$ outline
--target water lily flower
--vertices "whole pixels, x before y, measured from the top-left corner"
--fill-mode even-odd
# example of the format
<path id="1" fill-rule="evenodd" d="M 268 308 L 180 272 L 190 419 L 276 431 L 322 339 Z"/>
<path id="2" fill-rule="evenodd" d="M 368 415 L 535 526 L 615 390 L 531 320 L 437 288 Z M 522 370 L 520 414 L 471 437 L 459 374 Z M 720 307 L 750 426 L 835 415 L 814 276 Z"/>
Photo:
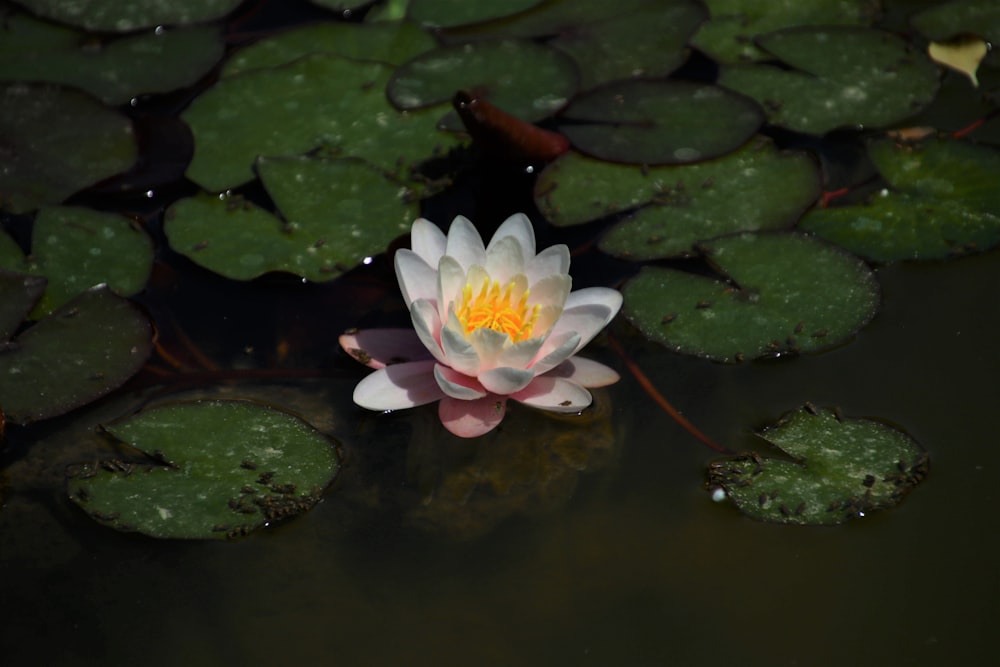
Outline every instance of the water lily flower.
<path id="1" fill-rule="evenodd" d="M 353 396 L 359 406 L 378 411 L 391 411 L 439 401 L 439 416 L 446 429 L 461 437 L 475 437 L 493 430 L 504 417 L 508 398 L 544 410 L 569 413 L 581 411 L 593 401 L 588 389 L 613 384 L 620 376 L 603 364 L 575 356 L 617 313 L 622 303 L 622 294 L 610 288 L 594 287 L 571 292 L 570 255 L 566 245 L 554 245 L 537 254 L 533 226 L 524 214 L 514 214 L 503 223 L 486 246 L 472 223 L 461 215 L 455 218 L 446 236 L 434 223 L 422 218 L 412 223 L 411 250 L 401 248 L 393 258 L 397 277 L 414 329 L 377 329 L 349 332 L 340 337 L 341 347 L 376 371 L 358 383 Z"/>

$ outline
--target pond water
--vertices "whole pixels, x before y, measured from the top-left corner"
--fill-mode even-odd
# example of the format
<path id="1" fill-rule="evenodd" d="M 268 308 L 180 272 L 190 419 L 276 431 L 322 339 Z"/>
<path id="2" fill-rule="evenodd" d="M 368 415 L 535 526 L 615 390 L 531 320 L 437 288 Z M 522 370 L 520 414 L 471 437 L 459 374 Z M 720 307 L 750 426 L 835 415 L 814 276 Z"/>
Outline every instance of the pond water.
<path id="1" fill-rule="evenodd" d="M 997 404 L 1000 256 L 996 250 L 951 261 L 897 263 L 877 269 L 882 308 L 852 341 L 823 353 L 729 365 L 683 356 L 646 341 L 620 316 L 609 329 L 662 393 L 709 437 L 735 450 L 762 449 L 755 432 L 807 401 L 898 424 L 930 453 L 930 475 L 898 507 L 834 527 L 794 527 L 752 521 L 728 503 L 714 503 L 705 487 L 705 466 L 718 457 L 658 409 L 601 336 L 586 353 L 622 371 L 620 383 L 595 392 L 595 406 L 577 420 L 542 415 L 515 404 L 498 432 L 469 442 L 442 430 L 432 406 L 383 416 L 353 406 L 350 392 L 367 371 L 336 347 L 336 336 L 347 327 L 392 325 L 407 321 L 389 262 L 382 257 L 325 286 L 276 275 L 247 283 L 225 280 L 164 248 L 153 284 L 137 298 L 159 323 L 165 347 L 183 353 L 197 347 L 222 366 L 167 378 L 161 385 L 145 375 L 125 390 L 69 415 L 27 427 L 8 426 L 0 463 L 0 660 L 3 665 L 242 665 L 311 663 L 357 665 L 858 665 L 991 665 L 997 658 L 991 635 L 1000 611 L 994 412 Z M 163 396 L 250 396 L 290 407 L 339 443 L 346 465 L 320 504 L 300 517 L 236 541 L 170 541 L 117 532 L 96 524 L 65 497 L 64 465 L 93 459 L 103 446 L 93 427 Z M 460 212 L 488 228 L 517 210 L 531 210 L 530 176 L 480 164 L 463 177 L 455 190 L 426 202 L 422 211 L 441 225 Z M 631 269 L 585 248 L 592 231 L 558 230 L 541 225 L 539 246 L 562 241 L 582 252 L 574 258 L 574 285 L 613 284 Z"/>

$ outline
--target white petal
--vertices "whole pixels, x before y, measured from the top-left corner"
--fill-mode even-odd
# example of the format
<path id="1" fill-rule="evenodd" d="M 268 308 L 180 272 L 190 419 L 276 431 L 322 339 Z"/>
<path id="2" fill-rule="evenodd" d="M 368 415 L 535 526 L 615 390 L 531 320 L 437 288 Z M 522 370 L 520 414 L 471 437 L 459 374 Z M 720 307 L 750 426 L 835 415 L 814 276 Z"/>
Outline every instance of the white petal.
<path id="1" fill-rule="evenodd" d="M 480 436 L 494 429 L 504 418 L 507 398 L 489 395 L 478 400 L 468 401 L 457 400 L 449 397 L 443 398 L 439 404 L 439 417 L 447 430 L 458 436 L 468 438 Z"/>
<path id="2" fill-rule="evenodd" d="M 536 375 L 542 375 L 569 358 L 579 348 L 579 334 L 572 331 L 566 331 L 548 338 L 540 351 L 543 356 L 531 366 Z"/>
<path id="3" fill-rule="evenodd" d="M 500 365 L 499 360 L 505 349 L 510 343 L 510 337 L 505 333 L 487 328 L 481 328 L 468 333 L 467 340 L 474 346 L 480 361 L 480 372 L 487 369 Z M 514 364 L 501 364 L 505 366 Z"/>
<path id="4" fill-rule="evenodd" d="M 432 222 L 422 217 L 413 222 L 411 229 L 411 249 L 431 267 L 436 266 L 440 259 L 444 255 L 446 246 L 446 238 L 442 230 Z"/>
<path id="5" fill-rule="evenodd" d="M 622 297 L 620 293 L 610 288 L 593 287 L 571 293 L 568 298 L 562 314 L 552 329 L 552 336 L 568 331 L 576 332 L 581 336 L 577 351 L 585 345 L 611 321 L 621 307 Z"/>
<path id="6" fill-rule="evenodd" d="M 356 387 L 353 395 L 355 403 L 364 408 L 382 411 L 408 408 L 436 401 L 444 396 L 434 377 L 433 368 L 437 362 L 430 360 L 390 365 L 374 372 L 362 379 Z"/>
<path id="7" fill-rule="evenodd" d="M 590 405 L 593 396 L 586 389 L 567 379 L 555 377 L 543 376 L 536 378 L 524 389 L 510 397 L 528 405 L 547 410 L 559 412 L 578 412 Z"/>
<path id="8" fill-rule="evenodd" d="M 479 382 L 474 378 L 467 376 L 441 364 L 437 364 L 434 368 L 434 376 L 441 390 L 448 396 L 462 400 L 472 400 L 484 397 L 488 393 Z"/>
<path id="9" fill-rule="evenodd" d="M 503 366 L 523 369 L 528 367 L 532 360 L 534 360 L 544 342 L 543 338 L 539 337 L 522 341 L 508 346 L 502 350 L 502 352 L 491 366 Z"/>
<path id="10" fill-rule="evenodd" d="M 515 274 L 523 274 L 525 265 L 524 252 L 518 240 L 511 236 L 506 236 L 495 243 L 491 243 L 490 247 L 487 251 L 485 268 L 493 280 L 506 284 Z"/>
<path id="11" fill-rule="evenodd" d="M 394 263 L 395 271 L 402 295 L 407 306 L 417 299 L 435 299 L 437 295 L 437 271 L 416 253 L 407 249 L 399 249 L 394 256 Z"/>
<path id="12" fill-rule="evenodd" d="M 357 330 L 339 336 L 339 343 L 346 352 L 359 361 L 372 368 L 378 369 L 394 363 L 423 360 L 430 358 L 430 353 L 412 328 L 400 328 L 398 329 L 375 329 Z"/>
<path id="13" fill-rule="evenodd" d="M 536 247 L 533 227 L 528 217 L 522 213 L 516 213 L 507 218 L 497 229 L 490 241 L 487 252 L 504 238 L 513 237 L 524 251 L 523 262 L 535 256 Z"/>
<path id="14" fill-rule="evenodd" d="M 497 367 L 479 374 L 478 380 L 486 390 L 495 394 L 506 396 L 525 388 L 532 380 L 535 375 L 533 371 L 506 367 Z"/>
<path id="15" fill-rule="evenodd" d="M 572 282 L 570 276 L 563 274 L 557 274 L 548 276 L 530 286 L 530 292 L 528 302 L 529 306 L 537 305 L 546 306 L 551 305 L 562 309 L 569 296 Z"/>
<path id="16" fill-rule="evenodd" d="M 453 221 L 447 235 L 446 255 L 453 257 L 466 270 L 474 264 L 484 265 L 486 254 L 482 239 L 476 229 L 469 220 L 462 216 L 457 216 Z"/>
<path id="17" fill-rule="evenodd" d="M 466 271 L 455 258 L 444 256 L 438 264 L 438 274 L 436 284 L 438 296 L 438 302 L 439 316 L 443 322 L 447 319 L 448 310 L 453 301 L 457 299 L 467 281 Z"/>
<path id="18" fill-rule="evenodd" d="M 410 309 L 411 319 L 417 336 L 433 357 L 439 361 L 444 362 L 446 358 L 439 341 L 442 326 L 438 314 L 436 305 L 431 301 L 421 299 L 412 303 Z"/>
<path id="19" fill-rule="evenodd" d="M 480 359 L 475 349 L 460 330 L 461 325 L 454 321 L 454 313 L 452 310 L 448 326 L 443 327 L 441 331 L 441 342 L 445 357 L 444 363 L 458 371 L 471 376 L 478 375 L 481 366 Z"/>
<path id="20" fill-rule="evenodd" d="M 570 263 L 570 255 L 568 247 L 564 244 L 558 244 L 545 249 L 535 257 L 529 259 L 525 267 L 525 272 L 529 279 L 529 283 L 533 284 L 548 275 L 568 274 Z"/>
<path id="21" fill-rule="evenodd" d="M 611 385 L 618 381 L 620 377 L 618 373 L 604 364 L 588 359 L 575 356 L 566 360 L 546 374 L 546 377 L 561 377 L 572 381 L 584 387 L 593 388 Z"/>

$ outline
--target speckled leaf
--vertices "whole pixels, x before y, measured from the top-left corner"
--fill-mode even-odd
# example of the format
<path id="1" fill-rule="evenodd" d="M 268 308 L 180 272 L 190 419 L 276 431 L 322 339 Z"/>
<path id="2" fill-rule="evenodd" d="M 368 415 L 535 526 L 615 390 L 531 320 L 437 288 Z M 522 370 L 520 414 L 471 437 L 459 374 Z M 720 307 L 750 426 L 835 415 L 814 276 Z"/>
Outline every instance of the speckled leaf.
<path id="1" fill-rule="evenodd" d="M 449 103 L 457 90 L 473 90 L 484 96 L 493 104 L 525 121 L 532 122 L 548 117 L 563 107 L 578 88 L 578 72 L 572 59 L 564 53 L 549 47 L 525 41 L 504 40 L 480 42 L 444 47 L 419 55 L 396 70 L 389 83 L 386 93 L 390 101 L 400 109 L 413 109 Z"/>
<path id="2" fill-rule="evenodd" d="M 136 159 L 137 149 L 131 123 L 126 117 L 105 107 L 85 93 L 48 84 L 0 83 L 0 165 L 0 208 L 17 213 L 26 212 L 45 204 L 58 204 L 75 192 L 128 169 Z"/>
<path id="3" fill-rule="evenodd" d="M 864 204 L 817 209 L 804 216 L 800 224 L 801 228 L 821 236 L 873 261 L 888 262 L 904 259 L 938 259 L 991 248 L 1000 242 L 1000 152 L 993 148 L 964 141 L 932 138 L 916 144 L 901 144 L 888 140 L 874 141 L 869 147 L 869 154 L 890 187 L 875 194 Z"/>
<path id="4" fill-rule="evenodd" d="M 43 277 L 8 271 L 0 269 L 0 349 L 13 335 L 28 313 L 44 292 L 46 282 Z M 0 233 L 0 241 L 5 237 Z"/>
<path id="5" fill-rule="evenodd" d="M 604 160 L 637 164 L 682 164 L 708 159 L 732 151 L 747 141 L 762 124 L 763 114 L 758 105 L 750 99 L 713 85 L 678 81 L 625 81 L 609 84 L 578 96 L 562 114 L 560 130 L 578 150 Z M 714 122 L 706 123 L 705 118 L 711 118 Z"/>
<path id="6" fill-rule="evenodd" d="M 316 54 L 279 67 L 256 70 L 224 79 L 194 101 L 181 117 L 191 128 L 195 139 L 195 153 L 186 175 L 209 191 L 222 191 L 253 179 L 252 167 L 258 156 L 299 155 L 322 145 L 344 156 L 362 157 L 388 172 L 405 178 L 414 165 L 456 144 L 453 136 L 436 130 L 438 111 L 398 113 L 386 100 L 384 90 L 392 68 L 379 63 L 353 61 L 339 56 Z"/>
<path id="7" fill-rule="evenodd" d="M 108 434 L 159 462 L 151 465 L 148 457 L 140 462 L 108 461 L 69 468 L 68 496 L 98 522 L 123 531 L 133 531 L 160 538 L 213 539 L 242 536 L 269 523 L 297 516 L 314 506 L 339 469 L 339 458 L 331 441 L 307 423 L 289 413 L 247 401 L 204 400 L 159 405 L 104 427 Z"/>
<path id="8" fill-rule="evenodd" d="M 761 139 L 721 158 L 691 165 L 644 168 L 605 162 L 569 153 L 549 165 L 540 175 L 536 185 L 536 203 L 548 220 L 558 226 L 584 223 L 615 213 L 632 212 L 602 239 L 600 246 L 603 251 L 628 259 L 643 260 L 690 254 L 696 242 L 738 231 L 787 228 L 817 199 L 821 190 L 819 168 L 806 153 L 780 152 L 768 141 Z"/>
<path id="9" fill-rule="evenodd" d="M 840 417 L 837 411 L 806 405 L 763 431 L 760 435 L 790 458 L 762 457 L 755 452 L 713 462 L 709 468 L 709 487 L 723 488 L 744 515 L 758 520 L 797 525 L 833 525 L 896 506 L 927 474 L 929 459 L 917 442 L 904 432 L 878 421 L 866 419 Z"/>
<path id="10" fill-rule="evenodd" d="M 756 0 L 705 0 L 712 19 L 703 24 L 692 40 L 692 44 L 718 62 L 733 64 L 749 61 L 766 60 L 771 56 L 756 46 L 754 41 L 757 36 L 788 27 L 800 26 L 867 25 L 873 17 L 872 3 L 865 0 L 810 0 L 806 3 L 799 0 L 770 0 L 763 2 Z"/>
<path id="11" fill-rule="evenodd" d="M 862 261 L 834 246 L 800 234 L 757 234 L 749 233 L 716 239 L 703 245 L 702 252 L 721 276 L 707 277 L 674 269 L 646 266 L 624 286 L 624 314 L 644 335 L 676 351 L 724 362 L 818 350 L 842 343 L 873 318 L 879 303 L 879 289 L 873 273 Z"/>
<path id="12" fill-rule="evenodd" d="M 391 23 L 363 24 L 351 23 L 315 23 L 292 29 L 261 40 L 233 54 L 223 68 L 222 75 L 229 76 L 246 71 L 284 64 L 313 53 L 325 53 L 363 60 L 372 60 L 394 65 L 399 65 L 417 55 L 435 47 L 436 43 L 431 35 L 411 22 L 402 21 Z"/>
<path id="13" fill-rule="evenodd" d="M 1000 39 L 1000 5 L 994 0 L 958 0 L 939 4 L 914 14 L 911 18 L 912 25 L 931 41 L 942 41 L 965 34 L 974 34 L 994 43 Z"/>
<path id="14" fill-rule="evenodd" d="M 218 29 L 206 26 L 154 31 L 112 39 L 103 40 L 75 30 L 42 22 L 21 14 L 6 17 L 0 27 L 0 80 L 42 81 L 72 85 L 86 90 L 109 104 L 122 104 L 141 94 L 166 92 L 192 84 L 209 70 L 223 55 L 223 46 Z"/>
<path id="15" fill-rule="evenodd" d="M 117 388 L 140 369 L 151 349 L 152 331 L 146 316 L 128 301 L 115 295 L 104 286 L 84 292 L 22 333 L 10 344 L 0 349 L 0 402 L 9 422 L 23 424 L 59 415 L 91 402 Z"/>
<path id="16" fill-rule="evenodd" d="M 768 64 L 727 66 L 720 69 L 719 84 L 748 95 L 758 100 L 767 110 L 768 122 L 797 131 L 819 135 L 840 127 L 885 127 L 914 115 L 933 100 L 938 87 L 939 71 L 926 55 L 915 50 L 899 37 L 880 30 L 850 27 L 823 27 L 782 30 L 758 38 L 759 45 L 791 69 Z"/>
<path id="17" fill-rule="evenodd" d="M 127 2 L 116 0 L 13 0 L 37 15 L 63 23 L 99 32 L 127 32 L 164 25 L 179 25 L 209 21 L 224 16 L 237 7 L 243 0 L 131 0 Z"/>
<path id="18" fill-rule="evenodd" d="M 467 0 L 410 0 L 407 15 L 410 19 L 422 24 L 434 27 L 450 27 L 484 22 L 516 14 L 541 4 L 543 0 L 507 0 L 488 2 L 471 2 Z"/>

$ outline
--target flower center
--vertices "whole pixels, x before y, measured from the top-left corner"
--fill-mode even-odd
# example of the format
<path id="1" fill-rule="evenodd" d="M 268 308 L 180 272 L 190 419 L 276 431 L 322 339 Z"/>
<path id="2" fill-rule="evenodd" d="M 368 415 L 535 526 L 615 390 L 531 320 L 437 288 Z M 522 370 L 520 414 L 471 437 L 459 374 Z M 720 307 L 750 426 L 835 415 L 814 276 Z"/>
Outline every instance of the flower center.
<path id="1" fill-rule="evenodd" d="M 538 318 L 539 306 L 527 307 L 528 290 L 525 290 L 515 302 L 513 294 L 516 284 L 512 281 L 502 288 L 498 281 L 491 281 L 487 277 L 478 293 L 474 293 L 472 284 L 466 284 L 462 291 L 456 315 L 466 334 L 480 328 L 487 328 L 508 334 L 514 343 L 530 338 L 534 324 Z"/>

